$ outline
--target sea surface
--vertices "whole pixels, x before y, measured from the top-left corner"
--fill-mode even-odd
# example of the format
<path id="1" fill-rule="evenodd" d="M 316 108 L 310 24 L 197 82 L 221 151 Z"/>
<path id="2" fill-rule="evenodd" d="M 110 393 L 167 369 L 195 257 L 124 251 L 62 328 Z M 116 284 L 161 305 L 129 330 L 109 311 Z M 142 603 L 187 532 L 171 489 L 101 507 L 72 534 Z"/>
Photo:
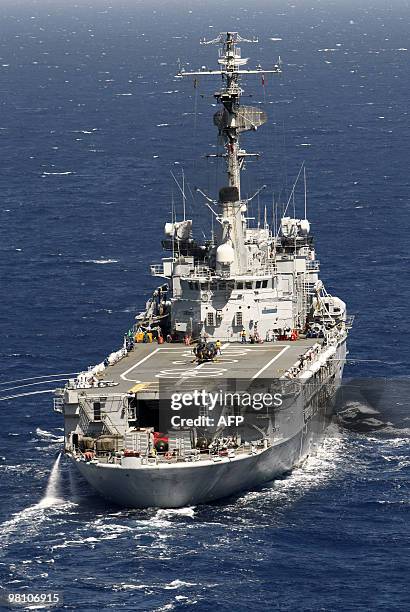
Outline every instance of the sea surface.
<path id="1" fill-rule="evenodd" d="M 409 353 L 410 119 L 409 112 L 410 4 L 401 0 L 228 2 L 91 0 L 2 0 L 0 7 L 0 513 L 0 593 L 58 593 L 63 600 L 57 609 L 155 611 L 209 610 L 358 611 L 409 611 L 409 499 L 410 491 Z M 214 197 L 223 180 L 223 166 L 203 156 L 221 149 L 212 120 L 218 82 L 202 76 L 198 81 L 175 79 L 179 61 L 186 69 L 216 65 L 216 47 L 198 45 L 200 38 L 214 39 L 223 30 L 237 30 L 245 37 L 259 36 L 259 43 L 242 45 L 244 55 L 268 68 L 281 56 L 284 75 L 246 78 L 243 103 L 262 106 L 270 122 L 242 139 L 248 150 L 264 153 L 258 161 L 248 163 L 243 180 L 244 193 L 251 195 L 264 183 L 268 187 L 254 202 L 253 217 L 272 220 L 272 201 L 284 206 L 303 160 L 307 168 L 308 210 L 326 288 L 344 299 L 356 319 L 350 336 L 346 378 L 386 381 L 379 407 L 389 425 L 379 432 L 356 433 L 332 424 L 319 451 L 291 474 L 267 487 L 209 505 L 172 510 L 125 510 L 108 504 L 93 494 L 60 454 L 62 439 L 62 416 L 53 412 L 50 389 L 63 384 L 69 375 L 96 363 L 121 345 L 121 339 L 156 283 L 149 275 L 149 264 L 161 261 L 160 238 L 173 206 L 183 214 L 178 185 L 184 172 L 187 188 L 187 214 L 193 218 L 198 239 L 211 230 L 211 216 L 195 186 Z M 303 185 L 296 186 L 295 213 L 303 212 Z"/>

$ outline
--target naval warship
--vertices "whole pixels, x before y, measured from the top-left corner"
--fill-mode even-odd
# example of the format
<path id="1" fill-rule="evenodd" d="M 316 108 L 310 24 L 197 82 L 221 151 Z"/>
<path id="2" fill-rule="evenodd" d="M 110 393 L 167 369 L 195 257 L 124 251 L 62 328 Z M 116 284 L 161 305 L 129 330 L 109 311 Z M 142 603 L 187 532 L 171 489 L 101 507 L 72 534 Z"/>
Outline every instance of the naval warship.
<path id="1" fill-rule="evenodd" d="M 205 204 L 210 208 L 217 228 L 208 239 L 199 243 L 194 237 L 192 220 L 173 218 L 165 224 L 162 246 L 167 253 L 160 264 L 151 265 L 151 274 L 162 280 L 123 338 L 122 345 L 102 362 L 82 372 L 55 392 L 54 409 L 64 415 L 65 452 L 95 492 L 122 506 L 175 508 L 206 503 L 260 486 L 291 470 L 306 458 L 323 435 L 329 420 L 330 405 L 341 379 L 346 355 L 346 340 L 351 324 L 344 301 L 328 293 L 319 277 L 319 266 L 305 206 L 304 215 L 286 214 L 294 193 L 295 184 L 282 214 L 275 224 L 261 223 L 248 216 L 250 199 L 241 192 L 241 172 L 251 154 L 240 146 L 240 133 L 259 128 L 268 118 L 261 108 L 241 104 L 242 78 L 247 75 L 281 74 L 281 59 L 270 69 L 247 69 L 248 58 L 242 57 L 239 43 L 258 41 L 245 39 L 235 32 L 228 32 L 202 44 L 219 44 L 218 68 L 213 71 L 204 67 L 197 72 L 179 71 L 178 78 L 217 75 L 222 83 L 215 95 L 219 108 L 213 119 L 223 146 L 220 154 L 226 165 L 226 181 L 215 200 L 201 191 Z"/>

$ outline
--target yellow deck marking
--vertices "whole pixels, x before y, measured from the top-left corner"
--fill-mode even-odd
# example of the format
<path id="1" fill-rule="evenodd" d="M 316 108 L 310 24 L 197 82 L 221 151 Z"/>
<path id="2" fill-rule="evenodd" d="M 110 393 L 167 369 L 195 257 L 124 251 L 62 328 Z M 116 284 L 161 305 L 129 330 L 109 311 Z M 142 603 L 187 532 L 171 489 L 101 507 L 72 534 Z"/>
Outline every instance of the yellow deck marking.
<path id="1" fill-rule="evenodd" d="M 127 391 L 130 393 L 136 393 L 143 390 L 147 390 L 151 387 L 156 384 L 153 380 L 152 382 L 140 383 L 136 384 Z"/>

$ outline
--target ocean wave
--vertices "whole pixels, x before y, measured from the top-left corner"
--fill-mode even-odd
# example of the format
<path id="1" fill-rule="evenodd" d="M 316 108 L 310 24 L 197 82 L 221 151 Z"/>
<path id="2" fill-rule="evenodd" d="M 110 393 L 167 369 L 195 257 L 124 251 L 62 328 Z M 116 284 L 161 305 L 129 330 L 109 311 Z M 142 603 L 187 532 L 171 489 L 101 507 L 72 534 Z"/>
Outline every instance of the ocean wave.
<path id="1" fill-rule="evenodd" d="M 49 442 L 59 443 L 63 442 L 64 438 L 64 436 L 53 434 L 53 433 L 46 430 L 42 430 L 39 426 L 36 429 L 36 434 L 39 438 L 44 439 Z"/>
<path id="2" fill-rule="evenodd" d="M 49 172 L 43 171 L 42 176 L 65 176 L 74 174 L 75 173 L 71 171 L 57 172 Z"/>
<path id="3" fill-rule="evenodd" d="M 187 507 L 172 509 L 159 509 L 156 514 L 156 518 L 168 517 L 179 516 L 185 516 L 191 518 L 195 517 L 195 506 L 191 507 Z"/>
<path id="4" fill-rule="evenodd" d="M 111 534 L 120 535 L 127 532 L 133 531 L 132 527 L 126 525 L 116 524 L 109 524 L 103 523 L 103 519 L 99 519 L 94 522 L 94 527 L 95 525 L 96 530 L 103 534 L 108 533 L 106 534 L 113 535 Z M 99 522 L 100 520 L 100 524 L 98 524 Z"/>
<path id="5" fill-rule="evenodd" d="M 59 544 L 54 544 L 51 548 L 52 553 L 55 550 L 60 549 L 81 547 L 85 545 L 89 548 L 94 548 L 98 544 L 105 541 L 118 539 L 124 532 L 117 532 L 119 533 L 114 533 L 102 535 L 96 534 L 84 537 L 79 534 L 79 537 L 74 539 L 68 539 Z"/>
<path id="6" fill-rule="evenodd" d="M 407 428 L 403 430 L 393 427 L 386 427 L 380 432 L 379 436 L 371 435 L 366 436 L 365 439 L 369 442 L 379 445 L 393 448 L 408 447 L 410 439 L 410 429 Z M 408 437 L 403 437 L 404 432 L 408 433 Z M 390 438 L 385 435 L 388 434 L 395 436 Z"/>
<path id="7" fill-rule="evenodd" d="M 112 585 L 112 589 L 113 591 L 132 590 L 151 589 L 153 585 L 147 585 L 143 584 L 139 585 L 133 584 L 123 583 L 119 583 L 121 584 L 114 584 Z"/>
<path id="8" fill-rule="evenodd" d="M 410 505 L 410 501 L 407 499 L 403 499 L 405 500 L 377 500 L 376 504 L 391 506 L 403 506 Z"/>
<path id="9" fill-rule="evenodd" d="M 133 590 L 140 590 L 144 589 L 157 590 L 173 590 L 185 588 L 189 588 L 199 586 L 199 583 L 195 582 L 190 582 L 178 579 L 176 579 L 168 583 L 152 583 L 148 585 L 146 584 L 138 584 L 126 582 L 121 583 L 112 585 L 112 591 Z M 209 586 L 215 586 L 214 584 Z"/>
<path id="10" fill-rule="evenodd" d="M 198 585 L 198 583 L 194 583 L 176 579 L 169 583 L 164 586 L 165 589 L 177 589 L 183 587 L 199 586 Z"/>
<path id="11" fill-rule="evenodd" d="M 92 259 L 90 260 L 80 260 L 79 263 L 99 264 L 105 265 L 103 264 L 109 264 L 118 263 L 119 260 L 113 259 Z"/>

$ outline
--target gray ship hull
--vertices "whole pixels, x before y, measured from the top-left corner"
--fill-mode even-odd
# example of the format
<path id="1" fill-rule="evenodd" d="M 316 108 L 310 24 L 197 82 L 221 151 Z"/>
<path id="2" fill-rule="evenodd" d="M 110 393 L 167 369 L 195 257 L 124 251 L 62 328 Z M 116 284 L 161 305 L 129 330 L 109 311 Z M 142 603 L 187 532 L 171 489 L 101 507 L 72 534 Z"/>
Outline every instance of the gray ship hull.
<path id="1" fill-rule="evenodd" d="M 319 443 L 329 421 L 325 410 L 313 418 L 294 436 L 259 452 L 255 455 L 248 455 L 230 460 L 226 458 L 217 463 L 211 461 L 154 467 L 138 467 L 129 469 L 115 465 L 105 465 L 82 461 L 73 460 L 82 475 L 96 492 L 110 501 L 126 507 L 143 508 L 149 507 L 168 508 L 176 508 L 201 504 L 227 497 L 245 490 L 253 489 L 290 471 L 307 457 L 315 443 Z"/>
<path id="2" fill-rule="evenodd" d="M 127 507 L 140 508 L 154 507 L 163 508 L 177 508 L 211 502 L 248 490 L 254 489 L 287 473 L 306 459 L 322 439 L 332 416 L 332 399 L 341 381 L 346 354 L 346 343 L 342 341 L 331 361 L 331 371 L 329 377 L 313 386 L 305 385 L 292 409 L 282 413 L 277 420 L 278 430 L 270 445 L 266 448 L 233 457 L 221 457 L 189 462 L 149 464 L 142 465 L 139 460 L 131 458 L 128 466 L 84 460 L 69 454 L 81 474 L 98 494 L 116 504 Z M 314 404 L 312 411 L 312 397 L 319 398 Z"/>

